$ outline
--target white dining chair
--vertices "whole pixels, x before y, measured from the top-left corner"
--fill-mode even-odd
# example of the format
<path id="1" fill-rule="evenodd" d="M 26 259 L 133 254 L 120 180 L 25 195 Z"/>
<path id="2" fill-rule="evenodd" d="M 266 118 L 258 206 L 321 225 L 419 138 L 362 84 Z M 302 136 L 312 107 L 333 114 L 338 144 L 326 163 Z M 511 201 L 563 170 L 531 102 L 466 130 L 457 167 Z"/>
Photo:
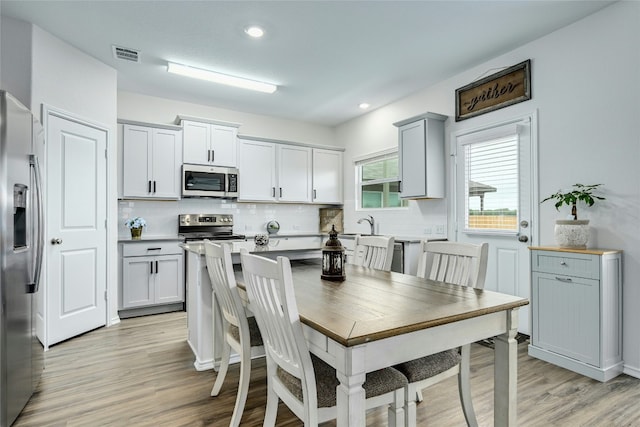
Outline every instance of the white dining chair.
<path id="1" fill-rule="evenodd" d="M 240 357 L 240 374 L 238 390 L 234 409 L 231 419 L 230 426 L 239 427 L 248 393 L 251 368 L 251 358 L 257 356 L 264 355 L 264 348 L 260 332 L 254 317 L 247 317 L 236 283 L 229 246 L 225 244 L 219 245 L 205 239 L 204 244 L 206 259 L 206 264 L 212 287 L 212 301 L 216 301 L 221 312 L 222 316 L 224 344 L 221 364 L 215 382 L 211 391 L 211 396 L 217 396 L 221 390 L 229 365 L 232 348 Z"/>
<path id="2" fill-rule="evenodd" d="M 303 421 L 305 426 L 314 426 L 337 417 L 336 389 L 339 384 L 335 369 L 314 355 L 310 354 L 303 332 L 295 298 L 290 262 L 288 258 L 278 257 L 276 261 L 241 251 L 241 258 L 244 280 L 251 308 L 255 315 L 264 340 L 267 363 L 267 404 L 263 426 L 275 426 L 279 399 L 283 401 L 297 417 Z M 404 424 L 404 391 L 407 384 L 406 378 L 393 368 L 387 368 L 366 374 L 364 386 L 367 409 L 389 404 L 388 417 L 389 426 L 399 426 Z"/>
<path id="3" fill-rule="evenodd" d="M 469 426 L 478 426 L 472 403 L 470 389 L 470 345 L 465 345 L 458 349 L 452 349 L 403 363 L 394 367 L 406 376 L 409 383 L 406 389 L 405 404 L 407 426 L 415 426 L 409 422 L 416 417 L 416 402 L 423 401 L 422 390 L 451 376 L 458 375 L 458 384 L 461 403 L 466 421 Z M 488 254 L 488 243 L 473 244 L 443 241 L 422 241 L 417 273 L 418 277 L 464 286 L 470 286 L 476 288 L 483 288 L 485 280 Z"/>
<path id="4" fill-rule="evenodd" d="M 372 268 L 385 271 L 390 271 L 392 262 L 395 238 L 387 236 L 366 236 L 356 235 L 355 237 L 352 263 L 356 265 Z"/>

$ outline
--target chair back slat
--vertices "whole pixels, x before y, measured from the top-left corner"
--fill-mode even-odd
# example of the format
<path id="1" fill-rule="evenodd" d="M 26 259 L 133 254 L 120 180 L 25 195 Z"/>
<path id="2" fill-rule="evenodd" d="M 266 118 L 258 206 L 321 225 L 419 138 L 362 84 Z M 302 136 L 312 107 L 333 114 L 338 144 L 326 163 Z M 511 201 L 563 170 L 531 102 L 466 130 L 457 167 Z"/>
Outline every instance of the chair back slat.
<path id="1" fill-rule="evenodd" d="M 300 379 L 304 390 L 312 391 L 311 405 L 317 398 L 313 368 L 306 341 L 304 337 L 296 303 L 289 259 L 279 256 L 276 261 L 247 253 L 242 251 L 241 260 L 245 284 L 251 307 L 262 335 L 268 359 L 292 375 Z"/>
<path id="2" fill-rule="evenodd" d="M 417 276 L 439 281 L 477 288 L 483 288 L 486 275 L 488 252 L 488 243 L 477 244 L 437 241 L 422 241 L 421 246 L 421 253 L 418 265 Z"/>
<path id="3" fill-rule="evenodd" d="M 393 255 L 393 249 L 395 238 L 386 236 L 363 236 L 357 235 L 355 238 L 354 247 L 353 264 L 380 270 L 390 271 Z"/>
<path id="4" fill-rule="evenodd" d="M 241 322 L 246 324 L 246 318 L 240 297 L 238 292 L 232 265 L 230 250 L 227 244 L 219 245 L 205 239 L 204 245 L 207 270 L 211 281 L 212 287 L 224 318 L 229 323 L 239 328 L 241 327 Z M 244 318 L 244 322 L 240 321 Z"/>

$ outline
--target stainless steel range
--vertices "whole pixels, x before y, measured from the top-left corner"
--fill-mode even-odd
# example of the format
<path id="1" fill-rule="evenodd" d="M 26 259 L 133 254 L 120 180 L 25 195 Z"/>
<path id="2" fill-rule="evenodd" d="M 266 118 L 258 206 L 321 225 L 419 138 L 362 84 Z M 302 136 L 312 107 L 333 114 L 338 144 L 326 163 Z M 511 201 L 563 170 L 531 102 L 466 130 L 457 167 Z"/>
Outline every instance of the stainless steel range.
<path id="1" fill-rule="evenodd" d="M 190 241 L 197 241 L 207 239 L 215 241 L 227 241 L 232 240 L 241 241 L 246 239 L 246 236 L 233 233 L 233 215 L 229 214 L 179 214 L 179 222 L 178 233 L 180 237 L 184 238 L 185 242 Z"/>

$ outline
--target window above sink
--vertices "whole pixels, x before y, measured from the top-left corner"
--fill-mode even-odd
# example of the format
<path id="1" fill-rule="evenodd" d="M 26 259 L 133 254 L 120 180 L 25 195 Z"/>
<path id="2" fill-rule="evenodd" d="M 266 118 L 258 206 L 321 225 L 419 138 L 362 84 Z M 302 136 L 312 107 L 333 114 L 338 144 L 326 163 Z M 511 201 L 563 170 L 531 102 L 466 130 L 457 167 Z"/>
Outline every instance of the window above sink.
<path id="1" fill-rule="evenodd" d="M 398 154 L 397 150 L 393 150 L 380 153 L 375 153 L 357 160 L 355 165 L 357 181 L 356 187 L 357 201 L 357 209 L 391 209 L 407 207 L 408 202 L 400 198 L 400 184 L 398 164 Z"/>

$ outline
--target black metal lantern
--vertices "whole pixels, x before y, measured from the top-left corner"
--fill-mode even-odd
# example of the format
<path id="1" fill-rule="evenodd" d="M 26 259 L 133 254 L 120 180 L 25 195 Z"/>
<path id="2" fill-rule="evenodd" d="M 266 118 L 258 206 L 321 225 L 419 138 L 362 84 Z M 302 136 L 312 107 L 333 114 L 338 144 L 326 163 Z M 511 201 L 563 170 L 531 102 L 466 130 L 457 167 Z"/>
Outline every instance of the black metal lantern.
<path id="1" fill-rule="evenodd" d="M 335 229 L 335 225 L 333 225 L 332 229 L 329 233 L 329 238 L 322 250 L 322 273 L 321 278 L 325 280 L 336 281 L 341 281 L 345 280 L 344 266 L 345 260 L 345 250 L 341 243 L 337 238 L 338 233 Z"/>

